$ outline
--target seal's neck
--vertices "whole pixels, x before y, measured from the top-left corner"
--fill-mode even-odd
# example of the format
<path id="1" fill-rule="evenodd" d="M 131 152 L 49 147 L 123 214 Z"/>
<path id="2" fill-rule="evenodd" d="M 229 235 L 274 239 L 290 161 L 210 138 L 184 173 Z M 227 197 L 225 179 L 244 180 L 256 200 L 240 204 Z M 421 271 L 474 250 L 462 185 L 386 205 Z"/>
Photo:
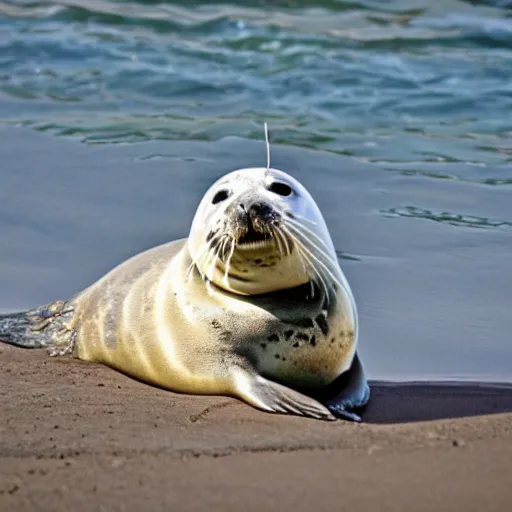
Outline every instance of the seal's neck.
<path id="1" fill-rule="evenodd" d="M 194 264 L 199 275 L 206 281 L 213 283 L 216 287 L 234 294 L 243 295 L 258 295 L 295 288 L 308 283 L 310 278 L 303 263 L 293 251 L 285 256 L 270 247 L 263 250 L 236 250 L 231 254 L 213 259 L 202 258 Z M 189 254 L 190 265 L 194 265 Z"/>

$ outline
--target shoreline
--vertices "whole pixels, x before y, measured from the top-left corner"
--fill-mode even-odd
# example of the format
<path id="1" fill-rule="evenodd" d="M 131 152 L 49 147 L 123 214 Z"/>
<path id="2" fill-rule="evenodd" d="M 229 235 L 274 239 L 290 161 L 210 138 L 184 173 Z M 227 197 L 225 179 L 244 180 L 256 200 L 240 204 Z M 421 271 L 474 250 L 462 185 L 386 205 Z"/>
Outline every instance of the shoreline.
<path id="1" fill-rule="evenodd" d="M 49 358 L 44 351 L 24 350 L 1 344 L 0 349 L 0 395 L 2 399 L 2 421 L 0 425 L 0 509 L 22 511 L 45 510 L 140 510 L 142 506 L 153 510 L 280 510 L 291 506 L 297 511 L 338 509 L 344 502 L 357 510 L 482 510 L 505 510 L 512 497 L 509 474 L 512 451 L 512 386 L 452 385 L 371 382 L 373 395 L 361 424 L 321 421 L 264 413 L 232 398 L 179 395 L 140 383 L 105 366 L 66 358 Z"/>
<path id="2" fill-rule="evenodd" d="M 512 413 L 512 402 L 503 404 L 490 403 L 487 399 L 512 395 L 512 382 L 501 381 L 453 380 L 425 380 L 421 379 L 409 380 L 386 380 L 369 378 L 368 381 L 372 394 L 369 405 L 362 414 L 363 423 L 399 422 L 428 421 L 469 416 L 480 416 L 499 412 Z M 126 380 L 159 393 L 168 394 L 179 400 L 189 397 L 193 399 L 220 400 L 230 400 L 265 416 L 294 418 L 304 421 L 318 421 L 289 415 L 271 414 L 257 410 L 239 399 L 220 395 L 201 395 L 183 394 L 165 390 L 137 380 L 105 365 L 87 362 L 68 356 L 52 358 L 47 355 L 45 349 L 26 349 L 13 346 L 0 341 L 0 362 L 16 365 L 26 362 L 32 365 L 38 361 L 43 365 L 41 369 L 44 375 L 46 365 L 69 365 L 76 372 L 84 371 L 91 378 L 90 371 L 107 372 L 107 377 L 114 380 L 119 379 Z M 424 400 L 423 404 L 414 404 L 414 411 L 410 410 L 406 404 L 406 400 L 416 400 L 419 396 Z M 399 407 L 387 409 L 392 401 L 400 401 Z M 461 403 L 460 398 L 472 398 L 468 403 Z M 15 382 L 5 382 L 6 386 L 16 386 Z M 37 369 L 33 368 L 33 376 L 37 379 Z M 8 376 L 0 374 L 0 383 Z M 339 419 L 336 423 L 350 423 Z M 411 418 L 421 415 L 421 420 Z M 12 373 L 7 368 L 6 373 Z M 427 407 L 425 400 L 429 401 Z M 387 410 L 383 415 L 383 409 Z"/>

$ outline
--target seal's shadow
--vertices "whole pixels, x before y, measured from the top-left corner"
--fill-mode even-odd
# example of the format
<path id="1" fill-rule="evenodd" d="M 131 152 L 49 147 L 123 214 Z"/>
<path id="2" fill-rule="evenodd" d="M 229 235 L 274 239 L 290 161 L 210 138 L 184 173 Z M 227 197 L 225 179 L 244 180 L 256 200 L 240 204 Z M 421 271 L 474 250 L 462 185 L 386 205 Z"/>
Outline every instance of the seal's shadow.
<path id="1" fill-rule="evenodd" d="M 377 382 L 370 382 L 372 394 L 369 404 L 363 414 L 363 421 L 367 423 L 382 424 L 404 423 L 487 415 L 512 412 L 512 384 L 443 383 L 399 383 Z"/>

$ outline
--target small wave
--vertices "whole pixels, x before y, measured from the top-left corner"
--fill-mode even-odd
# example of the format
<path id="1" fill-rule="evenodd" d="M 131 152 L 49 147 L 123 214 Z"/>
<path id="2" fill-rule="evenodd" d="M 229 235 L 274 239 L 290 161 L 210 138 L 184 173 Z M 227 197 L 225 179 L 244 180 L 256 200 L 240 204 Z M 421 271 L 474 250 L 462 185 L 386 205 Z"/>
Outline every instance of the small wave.
<path id="1" fill-rule="evenodd" d="M 490 218 L 446 212 L 434 212 L 427 209 L 423 209 L 411 206 L 393 208 L 380 211 L 384 216 L 393 217 L 401 217 L 425 219 L 455 226 L 478 228 L 512 227 L 512 222 L 502 220 L 490 219 Z"/>

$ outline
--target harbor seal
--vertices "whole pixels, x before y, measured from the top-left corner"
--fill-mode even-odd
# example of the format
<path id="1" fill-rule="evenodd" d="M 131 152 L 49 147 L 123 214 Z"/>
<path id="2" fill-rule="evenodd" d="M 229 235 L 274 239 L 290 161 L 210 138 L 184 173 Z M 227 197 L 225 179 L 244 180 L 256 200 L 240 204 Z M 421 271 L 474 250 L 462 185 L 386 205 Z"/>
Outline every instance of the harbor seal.
<path id="1" fill-rule="evenodd" d="M 313 198 L 300 183 L 285 172 L 268 167 L 236 170 L 220 178 L 206 192 L 195 213 L 188 238 L 158 246 L 128 259 L 74 297 L 23 312 L 0 316 L 0 340 L 24 348 L 48 348 L 50 355 L 72 355 L 82 360 L 103 363 L 139 380 L 171 391 L 190 394 L 228 395 L 236 397 L 261 410 L 327 420 L 339 418 L 361 421 L 360 412 L 368 402 L 370 391 L 357 353 L 358 325 L 356 306 L 350 287 L 338 263 L 334 247 L 323 217 Z"/>

